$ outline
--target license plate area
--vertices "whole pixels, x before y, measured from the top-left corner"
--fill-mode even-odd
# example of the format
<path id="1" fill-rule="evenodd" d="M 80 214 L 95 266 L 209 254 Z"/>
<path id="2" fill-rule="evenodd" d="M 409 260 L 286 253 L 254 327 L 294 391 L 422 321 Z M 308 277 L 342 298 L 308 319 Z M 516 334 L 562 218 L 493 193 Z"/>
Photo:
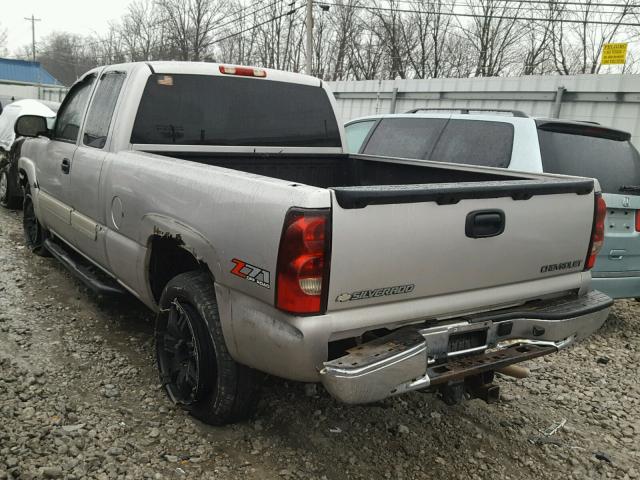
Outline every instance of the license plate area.
<path id="1" fill-rule="evenodd" d="M 449 334 L 448 345 L 448 356 L 457 356 L 475 352 L 487 348 L 487 329 L 483 329 L 457 333 Z"/>

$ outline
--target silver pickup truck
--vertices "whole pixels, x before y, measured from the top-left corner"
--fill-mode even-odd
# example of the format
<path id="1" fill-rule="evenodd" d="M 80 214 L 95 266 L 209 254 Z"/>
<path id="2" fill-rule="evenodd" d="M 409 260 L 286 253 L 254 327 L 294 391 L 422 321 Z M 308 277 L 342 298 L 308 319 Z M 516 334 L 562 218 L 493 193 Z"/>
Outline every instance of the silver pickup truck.
<path id="1" fill-rule="evenodd" d="M 495 400 L 494 371 L 506 372 L 518 362 L 553 353 L 594 332 L 606 319 L 612 299 L 590 288 L 590 268 L 602 242 L 605 207 L 595 180 L 345 153 L 343 129 L 336 118 L 333 97 L 325 84 L 316 78 L 271 70 L 204 63 L 150 62 L 96 68 L 80 78 L 65 98 L 52 131 L 40 116 L 23 116 L 16 125 L 17 134 L 27 136 L 18 164 L 25 194 L 24 224 L 26 244 L 36 253 L 53 255 L 98 293 L 118 295 L 128 290 L 157 313 L 156 346 L 160 378 L 170 398 L 207 423 L 222 424 L 246 418 L 256 405 L 263 372 L 302 382 L 321 382 L 336 399 L 349 403 L 367 403 L 412 390 L 436 390 L 451 404 L 466 395 Z"/>

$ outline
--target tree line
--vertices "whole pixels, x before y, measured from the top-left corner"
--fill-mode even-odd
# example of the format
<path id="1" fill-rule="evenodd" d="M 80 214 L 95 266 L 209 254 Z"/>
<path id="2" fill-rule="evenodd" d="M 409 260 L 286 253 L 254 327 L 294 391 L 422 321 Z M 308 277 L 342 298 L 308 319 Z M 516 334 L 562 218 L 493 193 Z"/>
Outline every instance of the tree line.
<path id="1" fill-rule="evenodd" d="M 325 80 L 396 78 L 419 78 L 598 73 L 602 71 L 600 59 L 604 43 L 636 41 L 640 35 L 640 5 L 634 0 L 478 0 L 330 0 L 313 2 L 313 74 Z M 254 2 L 239 0 L 133 0 L 124 15 L 104 32 L 85 37 L 66 32 L 55 32 L 37 43 L 38 58 L 46 69 L 65 84 L 70 84 L 83 72 L 97 65 L 129 61 L 162 60 L 215 61 L 259 66 L 301 72 L 305 65 L 305 2 L 298 0 L 261 0 Z M 635 52 L 631 49 L 627 64 L 617 72 L 634 73 L 639 70 Z M 24 47 L 23 56 L 29 58 L 30 47 Z"/>

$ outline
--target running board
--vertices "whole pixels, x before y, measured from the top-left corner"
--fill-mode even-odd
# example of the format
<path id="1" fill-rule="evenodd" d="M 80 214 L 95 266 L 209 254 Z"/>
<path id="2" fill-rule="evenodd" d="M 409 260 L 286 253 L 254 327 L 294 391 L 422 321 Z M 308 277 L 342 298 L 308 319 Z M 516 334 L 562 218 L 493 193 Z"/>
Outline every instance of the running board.
<path id="1" fill-rule="evenodd" d="M 105 281 L 101 279 L 97 275 L 75 258 L 62 247 L 50 239 L 46 239 L 43 246 L 66 268 L 86 286 L 97 294 L 104 296 L 116 296 L 123 295 L 127 292 L 114 281 Z"/>

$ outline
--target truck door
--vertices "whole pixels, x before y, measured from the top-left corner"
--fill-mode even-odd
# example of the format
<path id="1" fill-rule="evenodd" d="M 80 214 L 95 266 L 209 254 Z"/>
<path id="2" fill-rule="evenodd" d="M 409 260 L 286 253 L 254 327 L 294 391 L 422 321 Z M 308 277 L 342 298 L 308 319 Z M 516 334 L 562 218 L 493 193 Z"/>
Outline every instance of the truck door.
<path id="1" fill-rule="evenodd" d="M 46 147 L 46 153 L 38 164 L 38 184 L 39 216 L 46 226 L 59 236 L 68 241 L 72 241 L 70 176 L 73 166 L 73 161 L 77 146 L 78 137 L 88 101 L 95 82 L 95 76 L 91 74 L 71 88 L 59 110 L 52 136 Z"/>
<path id="2" fill-rule="evenodd" d="M 103 267 L 107 266 L 105 243 L 108 207 L 101 186 L 100 179 L 107 152 L 110 127 L 118 98 L 125 78 L 125 71 L 108 71 L 101 75 L 89 107 L 81 138 L 75 155 L 73 168 L 70 176 L 71 188 L 71 222 L 73 229 L 73 244 L 82 252 Z"/>

